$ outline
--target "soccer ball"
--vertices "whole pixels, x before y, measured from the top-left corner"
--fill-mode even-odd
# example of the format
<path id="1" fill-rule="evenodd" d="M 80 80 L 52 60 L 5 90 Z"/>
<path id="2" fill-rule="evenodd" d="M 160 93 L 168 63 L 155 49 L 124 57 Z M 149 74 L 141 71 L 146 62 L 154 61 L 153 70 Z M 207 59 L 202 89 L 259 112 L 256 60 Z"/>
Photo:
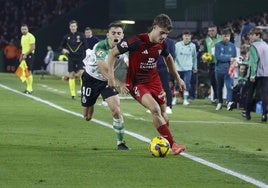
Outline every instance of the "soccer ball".
<path id="1" fill-rule="evenodd" d="M 170 144 L 168 140 L 161 136 L 156 136 L 158 137 L 154 137 L 151 141 L 149 145 L 149 150 L 153 156 L 158 157 L 164 157 L 169 153 L 170 149 Z"/>
<path id="2" fill-rule="evenodd" d="M 212 55 L 206 52 L 206 53 L 203 54 L 202 57 L 203 62 L 208 63 L 206 62 L 211 62 L 212 60 Z"/>

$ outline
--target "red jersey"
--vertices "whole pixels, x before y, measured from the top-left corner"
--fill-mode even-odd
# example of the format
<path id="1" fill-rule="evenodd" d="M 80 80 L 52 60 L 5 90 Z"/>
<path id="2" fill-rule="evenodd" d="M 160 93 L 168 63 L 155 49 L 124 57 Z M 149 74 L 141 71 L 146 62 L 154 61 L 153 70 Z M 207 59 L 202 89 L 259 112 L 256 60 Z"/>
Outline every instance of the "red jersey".
<path id="1" fill-rule="evenodd" d="M 129 86 L 130 90 L 136 85 L 141 84 L 148 85 L 152 85 L 157 84 L 161 85 L 161 81 L 158 74 L 157 67 L 157 60 L 160 55 L 165 56 L 169 55 L 165 41 L 162 43 L 152 43 L 149 41 L 149 37 L 148 33 L 143 33 L 131 38 L 126 40 L 122 40 L 117 46 L 118 49 L 121 54 L 129 51 L 129 65 L 126 78 L 126 82 Z"/>

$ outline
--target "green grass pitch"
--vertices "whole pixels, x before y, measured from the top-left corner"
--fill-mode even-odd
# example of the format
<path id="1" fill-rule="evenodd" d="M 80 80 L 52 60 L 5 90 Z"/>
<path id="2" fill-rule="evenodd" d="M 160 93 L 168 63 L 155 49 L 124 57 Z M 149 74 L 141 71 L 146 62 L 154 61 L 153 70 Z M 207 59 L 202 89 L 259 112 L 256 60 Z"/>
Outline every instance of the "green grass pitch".
<path id="1" fill-rule="evenodd" d="M 34 75 L 34 91 L 33 96 L 42 99 L 45 103 L 33 99 L 21 94 L 25 87 L 16 75 L 0 73 L 0 79 L 0 187 L 6 188 L 15 187 L 29 188 L 34 187 L 67 187 L 116 188 L 120 187 L 129 188 L 176 188 L 180 187 L 185 188 L 224 188 L 228 187 L 243 188 L 256 187 L 260 185 L 267 186 L 268 182 L 268 123 L 260 123 L 260 115 L 253 113 L 251 122 L 241 118 L 240 110 L 227 111 L 225 108 L 217 112 L 208 99 L 191 101 L 190 105 L 185 107 L 180 104 L 173 107 L 173 114 L 169 115 L 170 121 L 170 127 L 177 142 L 187 145 L 186 154 L 198 157 L 225 168 L 247 176 L 258 182 L 254 184 L 194 161 L 184 156 L 174 156 L 170 154 L 165 158 L 154 158 L 148 151 L 148 143 L 126 134 L 125 138 L 127 145 L 131 147 L 132 151 L 117 151 L 116 146 L 115 135 L 112 129 L 101 125 L 93 121 L 87 122 L 80 116 L 74 114 L 81 114 L 82 110 L 79 98 L 73 102 L 69 96 L 68 83 L 63 81 L 58 77 L 46 75 L 44 80 L 38 75 Z M 152 124 L 151 115 L 145 112 L 144 108 L 134 100 L 126 99 L 121 101 L 122 112 L 124 116 L 126 130 L 143 136 L 150 139 L 158 135 Z M 95 119 L 110 124 L 112 119 L 108 108 L 96 104 L 94 115 Z M 73 113 L 71 114 L 48 105 L 53 104 Z"/>

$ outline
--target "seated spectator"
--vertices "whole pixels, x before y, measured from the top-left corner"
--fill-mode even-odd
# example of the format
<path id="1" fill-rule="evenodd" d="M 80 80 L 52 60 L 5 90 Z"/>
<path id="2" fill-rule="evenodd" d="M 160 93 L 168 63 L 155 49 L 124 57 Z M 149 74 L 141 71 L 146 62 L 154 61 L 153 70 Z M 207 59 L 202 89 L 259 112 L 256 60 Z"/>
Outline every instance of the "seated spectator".
<path id="1" fill-rule="evenodd" d="M 236 105 L 238 109 L 242 109 L 245 110 L 246 105 L 246 101 L 248 90 L 248 65 L 245 63 L 240 63 L 242 64 L 238 64 L 238 82 L 233 89 L 233 99 L 234 105 Z"/>
<path id="2" fill-rule="evenodd" d="M 84 32 L 86 39 L 87 45 L 89 49 L 93 49 L 94 45 L 99 42 L 99 39 L 95 36 L 94 36 L 91 28 L 90 27 L 86 27 Z"/>

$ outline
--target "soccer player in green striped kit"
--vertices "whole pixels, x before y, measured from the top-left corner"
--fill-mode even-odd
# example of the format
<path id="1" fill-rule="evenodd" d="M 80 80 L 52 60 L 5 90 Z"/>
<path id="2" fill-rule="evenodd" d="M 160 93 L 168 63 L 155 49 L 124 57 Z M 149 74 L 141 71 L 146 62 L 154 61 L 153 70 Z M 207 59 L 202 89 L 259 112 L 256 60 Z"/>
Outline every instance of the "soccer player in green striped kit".
<path id="1" fill-rule="evenodd" d="M 107 102 L 113 117 L 113 128 L 116 133 L 117 137 L 117 149 L 122 150 L 129 150 L 129 147 L 126 146 L 124 139 L 124 131 L 123 118 L 121 114 L 120 108 L 120 104 L 119 95 L 117 90 L 108 86 L 108 67 L 107 56 L 110 50 L 123 39 L 124 35 L 123 31 L 123 27 L 121 24 L 114 22 L 109 25 L 108 30 L 106 35 L 106 39 L 99 42 L 93 47 L 93 50 L 89 49 L 86 52 L 86 56 L 83 61 L 85 65 L 85 70 L 82 76 L 81 101 L 83 108 L 83 114 L 84 118 L 88 121 L 92 118 L 94 110 L 94 105 L 96 101 L 100 94 L 105 102 Z M 123 62 L 128 63 L 128 57 L 125 53 L 117 57 L 117 62 Z M 118 80 L 117 81 L 117 85 L 122 92 L 126 91 L 126 85 Z"/>

